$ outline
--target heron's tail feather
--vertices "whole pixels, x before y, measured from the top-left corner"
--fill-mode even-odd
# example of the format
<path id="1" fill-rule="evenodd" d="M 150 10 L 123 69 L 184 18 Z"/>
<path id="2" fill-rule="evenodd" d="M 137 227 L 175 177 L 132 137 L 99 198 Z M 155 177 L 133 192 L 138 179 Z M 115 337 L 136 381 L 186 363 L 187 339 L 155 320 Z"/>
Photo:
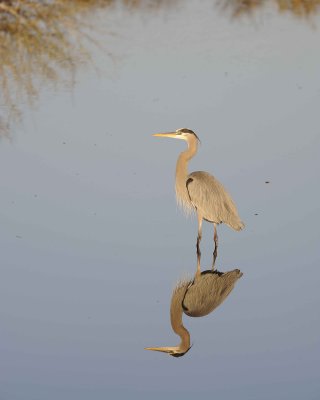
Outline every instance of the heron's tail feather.
<path id="1" fill-rule="evenodd" d="M 240 223 L 238 226 L 239 228 L 236 230 L 241 230 L 245 228 L 245 225 L 241 220 Z"/>
<path id="2" fill-rule="evenodd" d="M 237 231 L 239 231 L 245 228 L 245 225 L 240 219 L 236 221 L 224 221 L 225 223 L 233 229 Z"/>

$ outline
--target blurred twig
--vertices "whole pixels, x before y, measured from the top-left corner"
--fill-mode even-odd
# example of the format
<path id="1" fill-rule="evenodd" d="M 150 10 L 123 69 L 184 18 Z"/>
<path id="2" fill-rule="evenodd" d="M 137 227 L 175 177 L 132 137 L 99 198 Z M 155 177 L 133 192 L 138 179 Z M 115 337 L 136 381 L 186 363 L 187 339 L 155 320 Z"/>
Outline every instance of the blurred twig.
<path id="1" fill-rule="evenodd" d="M 246 14 L 250 14 L 257 9 L 269 3 L 274 3 L 278 8 L 279 12 L 285 11 L 289 12 L 297 16 L 309 16 L 315 13 L 319 10 L 320 6 L 320 0 L 273 0 L 272 2 L 269 0 L 217 0 L 217 3 L 223 11 L 230 12 L 233 17 L 237 17 Z"/>

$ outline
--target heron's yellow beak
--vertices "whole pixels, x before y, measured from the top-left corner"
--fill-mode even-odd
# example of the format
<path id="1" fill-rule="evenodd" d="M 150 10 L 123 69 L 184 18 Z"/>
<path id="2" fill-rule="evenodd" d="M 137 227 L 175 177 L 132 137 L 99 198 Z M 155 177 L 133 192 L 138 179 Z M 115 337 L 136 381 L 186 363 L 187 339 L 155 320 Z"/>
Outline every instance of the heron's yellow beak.
<path id="1" fill-rule="evenodd" d="M 166 137 L 178 139 L 181 139 L 181 135 L 179 138 L 179 134 L 178 136 L 175 132 L 168 132 L 166 133 L 159 133 L 153 134 L 153 136 L 158 137 Z"/>

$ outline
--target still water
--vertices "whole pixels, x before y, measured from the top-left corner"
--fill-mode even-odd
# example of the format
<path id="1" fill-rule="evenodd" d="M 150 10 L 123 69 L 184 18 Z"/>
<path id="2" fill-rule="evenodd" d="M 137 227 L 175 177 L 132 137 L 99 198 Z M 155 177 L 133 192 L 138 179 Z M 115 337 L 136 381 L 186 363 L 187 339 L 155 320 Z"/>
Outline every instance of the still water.
<path id="1" fill-rule="evenodd" d="M 88 69 L 79 72 L 74 92 L 61 90 L 54 94 L 44 86 L 38 110 L 29 115 L 26 108 L 24 125 L 12 133 L 11 140 L 2 140 L 0 148 L 1 277 L 0 284 L 0 400 L 165 399 L 192 399 L 196 396 L 221 399 L 318 399 L 320 394 L 319 245 L 319 159 L 320 43 L 319 18 L 315 15 L 310 23 L 267 7 L 252 15 L 233 19 L 210 0 L 179 2 L 149 9 L 108 8 L 96 20 L 111 33 L 103 39 L 112 56 L 105 56 L 93 49 L 100 73 Z M 191 333 L 193 347 L 184 357 L 176 359 L 165 354 L 143 351 L 146 346 L 175 346 L 179 340 L 170 327 L 169 308 L 172 289 L 179 278 L 193 275 L 196 265 L 195 243 L 197 228 L 196 218 L 186 218 L 175 204 L 174 173 L 176 158 L 185 145 L 179 141 L 156 140 L 151 133 L 174 130 L 181 127 L 193 129 L 203 142 L 189 169 L 209 171 L 222 181 L 234 198 L 246 227 L 242 233 L 220 226 L 218 268 L 224 271 L 239 268 L 244 274 L 227 300 L 209 316 L 199 319 L 184 317 L 184 324 Z M 202 268 L 211 266 L 212 225 L 203 224 Z"/>

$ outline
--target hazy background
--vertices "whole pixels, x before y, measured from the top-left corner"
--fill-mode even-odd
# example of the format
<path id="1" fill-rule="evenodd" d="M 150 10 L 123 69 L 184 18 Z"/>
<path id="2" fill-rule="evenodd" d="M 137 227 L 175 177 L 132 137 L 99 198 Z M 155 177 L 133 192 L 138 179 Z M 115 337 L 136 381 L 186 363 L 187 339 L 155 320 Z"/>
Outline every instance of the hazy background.
<path id="1" fill-rule="evenodd" d="M 0 283 L 0 400 L 165 399 L 192 399 L 196 396 L 221 399 L 320 399 L 319 245 L 319 181 L 320 19 L 314 15 L 311 24 L 268 7 L 251 16 L 232 19 L 207 0 L 199 2 L 189 0 L 172 6 L 136 12 L 119 7 L 106 10 L 97 20 L 111 31 L 107 43 L 112 58 L 97 52 L 95 59 L 102 74 L 89 70 L 79 73 L 74 91 L 62 90 L 57 95 L 44 86 L 39 109 L 26 115 L 23 126 L 7 139 L 2 139 L 0 149 L 1 276 Z M 143 347 L 176 345 L 180 339 L 171 331 L 169 316 L 170 293 L 178 279 L 195 271 L 196 218 L 186 219 L 175 203 L 174 172 L 176 159 L 184 143 L 151 137 L 152 133 L 180 128 L 194 129 L 202 141 L 198 155 L 191 163 L 190 170 L 207 170 L 221 180 L 235 199 L 247 229 L 240 233 L 219 226 L 219 255 L 216 266 L 223 271 L 238 268 L 245 274 L 224 304 L 206 318 L 183 318 L 194 345 L 186 356 L 176 359 L 163 354 L 144 351 Z M 205 223 L 202 244 L 202 266 L 210 266 L 212 253 L 212 226 Z"/>

